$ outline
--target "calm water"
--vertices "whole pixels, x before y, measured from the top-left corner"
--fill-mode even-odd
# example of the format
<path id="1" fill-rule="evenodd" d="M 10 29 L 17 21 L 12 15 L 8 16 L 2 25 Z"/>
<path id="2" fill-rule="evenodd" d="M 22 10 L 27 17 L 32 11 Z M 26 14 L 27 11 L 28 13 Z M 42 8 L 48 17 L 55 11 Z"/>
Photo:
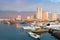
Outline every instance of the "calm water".
<path id="1" fill-rule="evenodd" d="M 0 40 L 36 40 L 32 38 L 22 29 L 23 25 L 16 24 L 15 26 L 15 24 L 13 25 L 4 24 L 0 23 Z M 58 40 L 54 37 L 50 35 L 52 34 L 47 33 L 43 33 L 45 34 L 41 34 L 40 40 Z"/>

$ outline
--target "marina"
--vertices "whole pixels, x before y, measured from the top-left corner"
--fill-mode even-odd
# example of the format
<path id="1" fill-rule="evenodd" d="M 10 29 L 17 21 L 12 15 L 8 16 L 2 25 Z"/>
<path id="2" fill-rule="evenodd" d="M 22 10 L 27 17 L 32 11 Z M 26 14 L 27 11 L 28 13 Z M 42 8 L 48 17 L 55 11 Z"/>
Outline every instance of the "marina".
<path id="1" fill-rule="evenodd" d="M 52 29 L 48 32 L 55 37 L 60 40 L 60 31 L 59 30 L 55 30 L 53 29 L 52 31 Z"/>
<path id="2" fill-rule="evenodd" d="M 0 0 L 0 40 L 60 40 L 60 0 Z"/>
<path id="3" fill-rule="evenodd" d="M 33 33 L 29 32 L 31 33 L 28 32 L 27 34 L 26 30 L 25 32 L 22 27 L 24 27 L 23 24 L 17 24 L 19 25 L 17 29 L 15 25 L 16 24 L 11 25 L 7 24 L 4 24 L 0 23 L 0 40 L 59 40 L 53 36 L 48 32 L 43 33 L 40 35 Z M 38 37 L 39 37 L 39 39 L 35 39 Z M 36 35 L 36 38 L 34 38 L 35 36 L 34 35 Z M 33 35 L 34 37 L 31 36 Z M 26 25 L 25 23 L 24 25 Z M 28 33 L 29 33 L 29 34 L 28 35 Z"/>

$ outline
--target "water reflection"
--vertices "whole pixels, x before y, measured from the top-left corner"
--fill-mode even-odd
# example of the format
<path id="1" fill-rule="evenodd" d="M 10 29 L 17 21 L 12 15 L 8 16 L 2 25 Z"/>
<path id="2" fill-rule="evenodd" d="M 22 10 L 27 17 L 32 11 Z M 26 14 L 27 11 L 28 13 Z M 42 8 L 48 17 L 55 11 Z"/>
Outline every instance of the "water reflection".
<path id="1" fill-rule="evenodd" d="M 19 25 L 21 24 L 17 23 L 15 24 L 17 29 L 21 26 Z"/>
<path id="2" fill-rule="evenodd" d="M 47 32 L 48 33 L 45 33 L 41 34 L 40 38 L 38 39 L 31 38 L 21 27 L 22 27 L 26 26 L 18 23 L 12 25 L 2 24 L 0 22 L 0 40 L 57 40 L 55 37 L 51 36 L 51 34 Z M 17 29 L 19 30 L 16 30 Z"/>

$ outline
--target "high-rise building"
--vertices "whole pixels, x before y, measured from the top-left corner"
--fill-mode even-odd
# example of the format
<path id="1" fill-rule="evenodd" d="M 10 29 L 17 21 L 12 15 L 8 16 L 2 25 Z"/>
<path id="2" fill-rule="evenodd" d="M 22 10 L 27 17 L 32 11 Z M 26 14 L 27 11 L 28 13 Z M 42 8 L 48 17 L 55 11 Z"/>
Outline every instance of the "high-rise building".
<path id="1" fill-rule="evenodd" d="M 53 13 L 52 14 L 52 20 L 57 20 L 57 13 L 55 12 Z"/>
<path id="2" fill-rule="evenodd" d="M 48 12 L 43 12 L 42 15 L 42 20 L 45 21 L 43 20 L 48 20 Z"/>
<path id="3" fill-rule="evenodd" d="M 34 15 L 31 16 L 31 21 L 34 20 Z"/>
<path id="4" fill-rule="evenodd" d="M 27 20 L 30 20 L 32 18 L 29 16 L 27 16 Z"/>
<path id="5" fill-rule="evenodd" d="M 37 11 L 36 18 L 42 20 L 42 8 L 37 8 Z"/>

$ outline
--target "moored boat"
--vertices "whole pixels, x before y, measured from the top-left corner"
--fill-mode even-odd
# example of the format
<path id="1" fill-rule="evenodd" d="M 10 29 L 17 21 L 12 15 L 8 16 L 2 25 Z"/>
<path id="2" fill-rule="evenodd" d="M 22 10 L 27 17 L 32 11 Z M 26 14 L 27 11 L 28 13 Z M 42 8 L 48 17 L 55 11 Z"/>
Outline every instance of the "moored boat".
<path id="1" fill-rule="evenodd" d="M 60 24 L 52 23 L 48 23 L 50 24 L 47 24 L 46 28 L 51 29 L 60 30 Z"/>
<path id="2" fill-rule="evenodd" d="M 36 39 L 40 37 L 41 36 L 37 34 L 32 32 L 27 32 L 31 37 L 36 38 Z"/>

